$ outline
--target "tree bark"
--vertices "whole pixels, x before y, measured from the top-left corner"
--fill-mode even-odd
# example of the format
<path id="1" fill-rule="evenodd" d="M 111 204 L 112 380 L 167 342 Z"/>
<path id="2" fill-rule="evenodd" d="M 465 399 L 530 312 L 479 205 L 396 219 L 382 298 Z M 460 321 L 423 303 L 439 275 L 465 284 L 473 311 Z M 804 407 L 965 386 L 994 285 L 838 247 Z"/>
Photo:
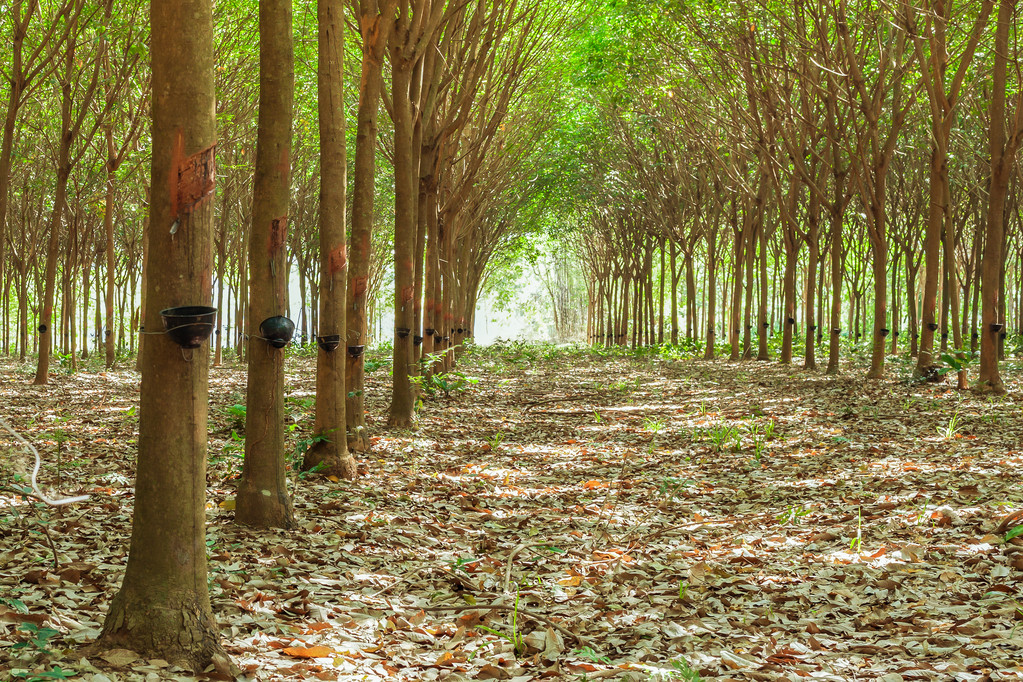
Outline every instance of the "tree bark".
<path id="1" fill-rule="evenodd" d="M 391 92 L 394 133 L 395 228 L 394 245 L 394 322 L 391 402 L 388 417 L 388 425 L 394 427 L 406 427 L 411 425 L 414 417 L 414 395 L 409 377 L 411 373 L 415 291 L 413 255 L 415 246 L 415 204 L 418 194 L 416 190 L 418 171 L 413 162 L 414 158 L 412 143 L 413 117 L 410 87 L 413 64 L 409 63 L 404 55 L 404 41 L 398 40 L 399 44 L 391 50 L 392 86 Z"/>
<path id="2" fill-rule="evenodd" d="M 219 642 L 219 630 L 212 614 L 208 592 L 205 532 L 208 372 L 206 348 L 183 352 L 166 335 L 154 334 L 144 344 L 137 476 L 131 547 L 122 587 L 111 603 L 99 643 L 101 647 L 126 648 L 200 672 L 212 661 L 223 674 L 234 672 Z M 211 259 L 212 193 L 215 179 L 212 148 L 215 138 L 213 63 L 213 24 L 210 0 L 152 0 L 153 132 L 151 220 L 159 227 L 150 238 L 159 256 L 148 270 L 146 320 L 149 331 L 163 328 L 157 311 L 169 307 L 210 303 L 212 295 Z M 189 160 L 201 162 L 192 167 L 197 183 L 190 187 L 178 181 Z"/>
<path id="3" fill-rule="evenodd" d="M 393 22 L 391 17 L 395 4 L 394 0 L 389 0 L 379 5 L 373 0 L 362 0 L 359 4 L 359 24 L 362 41 L 362 51 L 354 167 L 350 260 L 346 293 L 346 330 L 343 342 L 347 345 L 345 374 L 346 378 L 346 415 L 348 446 L 353 451 L 364 452 L 370 449 L 365 420 L 364 373 L 364 347 L 368 340 L 367 317 L 369 270 L 372 253 L 371 237 L 373 228 L 375 163 L 379 102 L 381 93 L 383 56 Z"/>
<path id="4" fill-rule="evenodd" d="M 260 87 L 257 142 L 253 189 L 252 227 L 249 241 L 248 376 L 246 403 L 246 438 L 244 464 L 236 501 L 236 522 L 262 528 L 292 528 L 296 522 L 286 485 L 284 442 L 284 349 L 273 345 L 261 335 L 260 326 L 265 319 L 286 315 L 287 267 L 286 254 L 294 82 L 290 0 L 261 0 L 259 7 L 260 45 Z"/>
<path id="5" fill-rule="evenodd" d="M 1016 0 L 1000 0 L 996 22 L 994 60 L 992 80 L 993 94 L 989 109 L 990 121 L 989 135 L 990 167 L 989 199 L 986 220 L 986 231 L 983 257 L 980 304 L 981 309 L 979 391 L 1003 394 L 1005 389 L 999 370 L 999 336 L 1005 322 L 1001 315 L 1001 285 L 1003 262 L 1003 247 L 1006 198 L 1017 151 L 1023 131 L 1023 86 L 1018 85 L 1011 129 L 1006 130 L 1007 106 L 1007 68 L 1010 26 L 1015 13 Z"/>
<path id="6" fill-rule="evenodd" d="M 304 470 L 316 469 L 321 473 L 352 480 L 357 474 L 356 462 L 347 449 L 345 410 L 346 405 L 344 368 L 345 290 L 347 275 L 347 256 L 345 238 L 345 198 L 346 182 L 345 123 L 343 93 L 343 34 L 344 20 L 342 0 L 318 0 L 318 62 L 317 73 L 320 151 L 320 175 L 319 248 L 320 266 L 316 405 L 314 430 L 315 442 L 305 454 L 302 466 Z M 328 344 L 335 335 L 338 340 L 332 350 Z"/>
<path id="7" fill-rule="evenodd" d="M 106 259 L 105 320 L 104 340 L 105 356 L 105 366 L 108 370 L 114 366 L 116 358 L 116 340 L 113 329 L 114 323 L 114 299 L 116 259 L 114 249 L 114 235 L 113 212 L 116 165 L 116 153 L 114 147 L 112 123 L 108 122 L 106 126 L 105 137 L 108 153 L 106 168 L 107 173 L 106 182 L 106 201 L 104 209 L 104 231 Z"/>

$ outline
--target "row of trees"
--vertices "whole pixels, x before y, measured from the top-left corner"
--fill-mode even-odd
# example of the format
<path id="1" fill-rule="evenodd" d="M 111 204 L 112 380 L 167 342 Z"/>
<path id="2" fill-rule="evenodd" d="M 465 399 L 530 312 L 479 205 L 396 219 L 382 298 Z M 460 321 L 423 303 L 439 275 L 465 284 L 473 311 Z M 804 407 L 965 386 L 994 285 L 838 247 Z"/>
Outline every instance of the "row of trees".
<path id="1" fill-rule="evenodd" d="M 245 458 L 236 501 L 236 521 L 258 527 L 291 528 L 296 524 L 284 476 L 283 350 L 261 323 L 289 314 L 289 276 L 298 271 L 306 331 L 318 341 L 314 442 L 302 466 L 349 479 L 356 473 L 352 450 L 366 449 L 363 367 L 371 282 L 382 280 L 378 231 L 383 215 L 393 218 L 392 256 L 394 331 L 390 425 L 409 425 L 413 416 L 415 374 L 447 370 L 461 341 L 471 336 L 477 299 L 493 254 L 520 235 L 532 202 L 530 157 L 553 117 L 558 98 L 551 52 L 567 13 L 539 0 L 359 0 L 347 7 L 339 0 L 292 5 L 292 0 L 217 2 L 216 15 L 211 0 L 152 0 L 151 4 L 85 0 L 15 0 L 5 26 L 15 43 L 10 62 L 3 65 L 10 85 L 0 168 L 0 285 L 3 291 L 2 350 L 37 348 L 36 384 L 47 384 L 52 351 L 61 336 L 73 361 L 78 357 L 76 342 L 102 316 L 107 366 L 115 363 L 117 336 L 136 336 L 142 377 L 135 511 L 127 572 L 104 625 L 100 646 L 124 646 L 200 670 L 212 661 L 226 675 L 232 667 L 221 647 L 207 592 L 204 528 L 209 360 L 219 361 L 225 344 L 219 332 L 211 354 L 163 331 L 162 311 L 188 305 L 216 308 L 218 332 L 227 324 L 244 331 L 237 346 L 248 367 Z M 89 310 L 98 270 L 103 274 L 102 306 Z M 380 196 L 393 198 L 393 210 L 382 209 Z M 258 60 L 248 49 L 258 40 Z"/>
<path id="2" fill-rule="evenodd" d="M 392 7 L 351 8 L 346 19 L 364 28 L 344 34 L 349 54 L 364 56 L 344 62 L 343 109 L 357 121 L 345 131 L 348 149 L 364 141 L 347 184 L 347 209 L 351 214 L 353 278 L 366 293 L 358 314 L 380 309 L 385 285 L 396 275 L 392 256 L 395 226 L 416 223 L 413 234 L 401 233 L 402 248 L 413 238 L 415 305 L 408 306 L 413 318 L 397 327 L 416 328 L 408 343 L 424 335 L 423 348 L 453 343 L 451 329 L 471 329 L 472 313 L 491 255 L 526 226 L 520 213 L 531 179 L 524 162 L 556 110 L 558 71 L 545 66 L 559 23 L 539 2 L 479 7 L 465 3 L 445 8 L 415 35 L 377 34 L 375 27 Z M 150 188 L 144 170 L 149 151 L 145 12 L 143 2 L 95 5 L 84 0 L 22 0 L 0 25 L 15 47 L 9 64 L 1 65 L 11 78 L 0 167 L 0 215 L 0 349 L 23 358 L 37 351 L 47 367 L 56 349 L 75 367 L 79 357 L 101 347 L 109 367 L 120 353 L 135 352 L 141 325 L 142 258 Z M 214 19 L 218 136 L 216 152 L 219 180 L 215 208 L 214 262 L 216 303 L 221 312 L 213 345 L 217 364 L 228 347 L 243 357 L 248 323 L 248 258 L 257 104 L 256 19 L 256 2 L 217 3 Z M 286 269 L 300 300 L 285 300 L 285 311 L 297 320 L 301 339 L 309 343 L 317 336 L 319 307 L 318 213 L 319 195 L 316 76 L 315 14 L 303 3 L 295 19 L 296 78 L 295 120 Z M 414 139 L 394 135 L 391 57 L 401 44 L 413 45 L 414 87 L 396 110 L 415 109 Z M 410 162 L 416 167 L 413 184 L 397 193 L 395 143 L 414 149 Z M 423 306 L 427 287 L 436 299 L 444 286 L 450 295 L 437 301 L 451 310 L 435 322 L 436 310 Z M 345 338 L 349 345 L 364 345 L 368 334 L 353 329 Z M 400 201 L 416 210 L 397 222 L 394 211 Z M 66 171 L 57 173 L 61 144 L 67 148 Z M 63 103 L 69 108 L 68 125 L 59 127 Z M 381 101 L 388 115 L 378 122 Z M 531 30 L 539 22 L 551 31 Z M 425 238 L 434 222 L 434 240 Z M 375 44 L 364 45 L 367 31 Z"/>
<path id="3" fill-rule="evenodd" d="M 896 3 L 802 0 L 794 2 L 690 3 L 664 11 L 642 2 L 626 5 L 606 21 L 627 38 L 622 49 L 597 34 L 580 77 L 589 85 L 594 116 L 615 144 L 590 160 L 592 199 L 583 211 L 587 225 L 578 250 L 590 274 L 590 336 L 596 344 L 661 339 L 665 280 L 670 291 L 671 340 L 702 330 L 708 357 L 724 333 L 733 359 L 752 354 L 767 358 L 767 333 L 779 327 L 783 335 L 780 361 L 791 362 L 797 322 L 805 332 L 804 365 L 816 367 L 816 342 L 826 341 L 829 373 L 838 370 L 841 331 L 866 337 L 872 350 L 870 377 L 879 377 L 900 333 L 917 357 L 921 377 L 935 372 L 937 349 L 979 347 L 979 388 L 1001 392 L 998 351 L 1023 295 L 1020 242 L 1009 237 L 1023 235 L 1019 146 L 1023 133 L 1023 82 L 1020 78 L 1018 5 L 1012 0 L 906 0 Z M 681 310 L 675 295 L 683 276 L 686 295 Z M 780 304 L 772 316 L 768 310 L 775 291 Z"/>

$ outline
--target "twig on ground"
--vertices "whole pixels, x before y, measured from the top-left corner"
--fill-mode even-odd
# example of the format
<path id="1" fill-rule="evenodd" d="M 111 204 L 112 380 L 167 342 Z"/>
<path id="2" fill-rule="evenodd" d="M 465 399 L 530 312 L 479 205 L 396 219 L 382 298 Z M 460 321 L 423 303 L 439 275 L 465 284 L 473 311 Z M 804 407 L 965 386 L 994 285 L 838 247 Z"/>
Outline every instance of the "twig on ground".
<path id="1" fill-rule="evenodd" d="M 677 530 L 693 531 L 707 524 L 703 522 L 688 522 L 681 524 L 674 524 L 648 533 L 644 535 L 634 536 L 631 534 L 639 529 L 639 526 L 634 526 L 634 528 L 622 538 L 622 542 L 627 542 L 633 545 L 638 545 L 647 542 L 667 533 Z"/>
<path id="2" fill-rule="evenodd" d="M 594 394 L 586 394 L 571 396 L 559 397 L 523 403 L 525 412 L 535 406 L 546 404 L 582 400 L 590 398 L 596 398 L 600 397 L 600 394 L 592 393 Z"/>
<path id="3" fill-rule="evenodd" d="M 379 591 L 368 596 L 368 598 L 375 598 L 380 596 L 397 586 L 403 583 L 409 582 L 419 575 L 427 571 L 433 570 L 436 567 L 427 566 L 415 570 L 403 577 L 388 585 Z"/>
<path id="4" fill-rule="evenodd" d="M 548 547 L 552 544 L 548 542 L 528 542 L 519 545 L 513 549 L 505 560 L 506 562 L 505 574 L 503 586 L 503 591 L 509 594 L 509 587 L 514 559 L 519 552 L 532 547 Z"/>
<path id="5" fill-rule="evenodd" d="M 38 524 L 42 530 L 53 556 L 54 572 L 59 568 L 59 562 L 56 548 L 51 535 L 50 536 L 49 530 L 44 522 L 40 520 Z"/>
<path id="6" fill-rule="evenodd" d="M 41 466 L 41 458 L 36 448 L 12 428 L 1 416 L 0 425 L 6 430 L 34 456 L 34 466 L 30 478 L 31 490 L 21 491 L 19 494 L 39 500 L 50 506 L 60 506 L 84 501 L 89 499 L 89 495 L 82 495 L 73 497 L 54 499 L 47 497 L 38 486 L 37 479 L 38 473 Z"/>
<path id="7" fill-rule="evenodd" d="M 1023 510 L 1018 510 L 1007 515 L 1001 522 L 994 532 L 997 534 L 1003 534 L 1009 530 L 1011 526 L 1020 525 L 1017 523 L 1023 521 Z"/>
<path id="8" fill-rule="evenodd" d="M 480 604 L 476 605 L 458 605 L 423 607 L 411 607 L 427 612 L 432 612 L 477 610 L 512 611 L 545 623 L 557 630 L 564 635 L 572 638 L 582 645 L 590 645 L 590 641 L 584 637 L 568 630 L 546 616 L 515 605 L 491 604 Z"/>

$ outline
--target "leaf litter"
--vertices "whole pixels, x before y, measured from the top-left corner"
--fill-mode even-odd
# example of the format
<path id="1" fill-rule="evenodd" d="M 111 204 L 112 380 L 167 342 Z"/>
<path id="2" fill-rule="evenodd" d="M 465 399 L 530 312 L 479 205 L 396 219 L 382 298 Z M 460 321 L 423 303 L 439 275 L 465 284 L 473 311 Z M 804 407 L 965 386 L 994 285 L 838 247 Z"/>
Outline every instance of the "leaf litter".
<path id="1" fill-rule="evenodd" d="M 936 385 L 817 375 L 771 364 L 663 360 L 655 356 L 601 356 L 585 352 L 527 353 L 519 346 L 467 353 L 459 370 L 478 381 L 449 396 L 426 396 L 415 431 L 383 429 L 387 375 L 370 373 L 366 397 L 374 450 L 359 461 L 364 475 L 352 483 L 292 475 L 298 531 L 258 531 L 233 524 L 233 499 L 244 444 L 236 406 L 244 404 L 244 369 L 240 366 L 211 369 L 208 534 L 211 597 L 226 648 L 249 679 L 397 679 L 954 680 L 1018 680 L 1023 639 L 1023 538 L 1005 539 L 1023 505 L 1018 475 L 1022 462 L 1018 376 L 1010 375 L 1010 396 L 990 399 Z M 38 509 L 6 490 L 0 494 L 0 672 L 0 679 L 191 680 L 187 672 L 123 649 L 85 660 L 77 651 L 95 638 L 124 569 L 130 532 L 138 375 L 130 370 L 55 376 L 47 388 L 30 387 L 25 365 L 0 365 L 0 397 L 9 419 L 47 458 L 42 480 L 56 493 L 92 495 L 86 503 L 63 509 Z M 290 449 L 311 429 L 314 368 L 309 359 L 288 361 Z M 1 438 L 3 483 L 25 466 L 12 439 Z"/>

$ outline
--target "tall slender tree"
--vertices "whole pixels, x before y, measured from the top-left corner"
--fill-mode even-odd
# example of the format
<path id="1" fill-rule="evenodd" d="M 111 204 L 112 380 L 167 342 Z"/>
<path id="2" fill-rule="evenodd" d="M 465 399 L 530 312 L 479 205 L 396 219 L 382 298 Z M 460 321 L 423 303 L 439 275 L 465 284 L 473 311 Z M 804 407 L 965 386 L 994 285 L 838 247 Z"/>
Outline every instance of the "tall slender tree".
<path id="1" fill-rule="evenodd" d="M 43 301 L 39 324 L 39 350 L 34 384 L 40 385 L 48 382 L 49 363 L 54 343 L 53 307 L 55 303 L 57 266 L 59 257 L 61 231 L 67 210 L 68 185 L 72 171 L 82 159 L 99 126 L 86 127 L 87 118 L 92 114 L 92 103 L 98 89 L 105 39 L 99 38 L 99 51 L 86 57 L 78 51 L 90 42 L 84 34 L 89 22 L 79 11 L 71 16 L 66 48 L 63 57 L 63 68 L 59 73 L 61 112 L 61 128 L 56 157 L 56 176 L 53 205 L 48 225 L 49 233 L 43 290 Z M 96 115 L 101 119 L 107 113 L 105 109 Z M 83 5 L 85 0 L 76 0 Z"/>
<path id="2" fill-rule="evenodd" d="M 368 341 L 367 313 L 372 247 L 378 118 L 382 87 L 382 66 L 389 35 L 393 27 L 393 15 L 398 0 L 358 0 L 357 11 L 361 45 L 361 74 L 359 86 L 354 168 L 350 259 L 346 292 L 345 336 L 342 343 L 347 345 L 346 366 L 346 420 L 348 428 L 348 445 L 353 451 L 365 451 L 370 448 L 365 419 L 364 348 Z"/>
<path id="3" fill-rule="evenodd" d="M 999 371 L 999 335 L 1005 327 L 1003 300 L 1005 210 L 1010 181 L 1016 160 L 1016 154 L 1023 140 L 1023 82 L 1016 82 L 1016 91 L 1010 99 L 1007 92 L 1009 85 L 1008 68 L 1010 44 L 1010 28 L 1017 23 L 1017 0 L 1000 0 L 995 25 L 995 33 L 989 130 L 990 178 L 982 268 L 980 303 L 981 321 L 979 390 L 1000 394 L 1006 391 Z"/>
<path id="4" fill-rule="evenodd" d="M 12 19 L 12 31 L 10 47 L 10 67 L 4 66 L 4 76 L 9 86 L 7 105 L 0 142 L 0 286 L 6 281 L 5 268 L 7 259 L 5 251 L 7 241 L 6 218 L 10 189 L 14 135 L 20 109 L 40 83 L 44 82 L 60 64 L 59 56 L 85 4 L 76 0 L 63 0 L 50 16 L 34 49 L 25 52 L 25 44 L 33 18 L 42 18 L 44 13 L 39 6 L 39 0 L 15 0 L 8 10 Z M 7 348 L 2 347 L 0 353 L 6 354 Z"/>
<path id="5" fill-rule="evenodd" d="M 953 0 L 927 0 L 922 8 L 922 21 L 914 21 L 915 14 L 907 14 L 907 30 L 912 40 L 930 106 L 931 148 L 930 180 L 928 186 L 930 198 L 926 234 L 924 242 L 925 272 L 920 340 L 915 372 L 920 376 L 934 370 L 933 343 L 939 272 L 939 247 L 945 225 L 950 221 L 948 152 L 952 128 L 955 121 L 953 114 L 959 105 L 967 73 L 994 5 L 994 0 L 982 0 L 979 11 L 975 17 L 965 46 L 955 56 L 958 61 L 949 82 L 947 76 L 949 65 L 954 63 L 949 51 L 948 30 L 953 11 Z M 960 372 L 960 387 L 965 389 L 965 373 Z"/>
<path id="6" fill-rule="evenodd" d="M 122 585 L 110 606 L 98 645 L 126 648 L 200 672 L 212 661 L 221 673 L 231 675 L 231 664 L 219 642 L 219 630 L 212 613 L 208 589 L 205 533 L 208 358 L 205 348 L 188 351 L 177 347 L 168 336 L 153 334 L 143 350 L 138 462 L 130 553 Z M 151 331 L 162 328 L 158 310 L 183 305 L 209 305 L 212 297 L 212 235 L 215 140 L 212 9 L 210 0 L 151 0 L 153 117 L 150 215 L 153 226 L 149 244 L 160 256 L 151 260 L 147 281 L 146 328 Z"/>
<path id="7" fill-rule="evenodd" d="M 345 125 L 342 81 L 343 67 L 343 0 L 318 0 L 318 54 L 317 77 L 320 153 L 319 247 L 320 268 L 318 334 L 317 382 L 314 432 L 317 438 L 304 457 L 303 469 L 317 469 L 323 473 L 353 479 L 356 474 L 355 462 L 347 447 L 345 409 L 345 350 L 343 342 L 345 327 L 345 291 L 347 275 L 347 256 L 345 238 L 345 190 L 346 180 Z"/>
<path id="8" fill-rule="evenodd" d="M 294 525 L 294 513 L 286 485 L 284 449 L 284 350 L 263 337 L 262 321 L 285 315 L 288 274 L 285 247 L 287 240 L 294 89 L 294 61 L 291 26 L 292 18 L 292 0 L 260 0 L 259 11 L 260 41 L 260 87 L 251 233 L 249 241 L 248 376 L 246 404 L 246 448 L 242 476 L 236 500 L 236 521 L 246 525 L 289 528 Z"/>

